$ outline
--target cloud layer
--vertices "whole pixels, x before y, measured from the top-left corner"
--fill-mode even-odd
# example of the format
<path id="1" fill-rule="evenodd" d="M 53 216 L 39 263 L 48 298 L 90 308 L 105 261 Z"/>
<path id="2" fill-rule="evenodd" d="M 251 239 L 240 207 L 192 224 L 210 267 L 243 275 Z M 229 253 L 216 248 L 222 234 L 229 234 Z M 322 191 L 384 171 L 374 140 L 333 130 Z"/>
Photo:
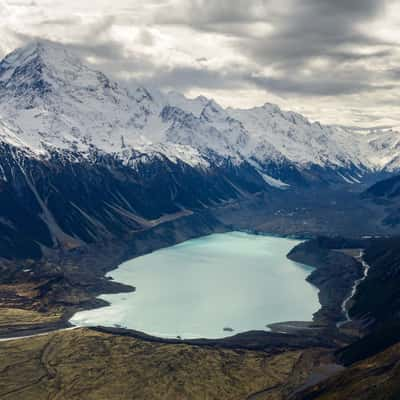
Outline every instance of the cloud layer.
<path id="1" fill-rule="evenodd" d="M 0 56 L 36 37 L 62 42 L 107 73 L 132 85 L 149 85 L 183 91 L 190 95 L 206 94 L 227 105 L 241 107 L 253 106 L 268 101 L 302 112 L 312 118 L 331 123 L 358 125 L 400 125 L 400 113 L 398 109 L 398 79 L 400 75 L 400 55 L 397 43 L 400 36 L 400 7 L 392 0 L 147 0 L 131 2 L 127 0 L 66 1 L 56 0 L 0 0 L 1 33 Z"/>

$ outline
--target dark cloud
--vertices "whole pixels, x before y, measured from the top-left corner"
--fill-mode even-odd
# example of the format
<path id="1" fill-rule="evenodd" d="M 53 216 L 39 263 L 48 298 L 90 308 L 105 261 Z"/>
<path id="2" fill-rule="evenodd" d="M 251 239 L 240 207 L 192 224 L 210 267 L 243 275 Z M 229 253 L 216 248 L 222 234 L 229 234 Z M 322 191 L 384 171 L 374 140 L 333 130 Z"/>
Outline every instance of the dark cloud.
<path id="1" fill-rule="evenodd" d="M 43 21 L 41 21 L 37 24 L 40 26 L 72 26 L 81 24 L 81 18 L 77 17 L 73 18 L 72 17 L 70 18 L 48 19 Z"/>
<path id="2" fill-rule="evenodd" d="M 371 17 L 381 12 L 385 5 L 385 1 L 383 0 L 378 1 L 374 0 L 303 0 L 303 5 L 313 10 L 320 10 L 319 14 L 321 14 L 336 17 L 336 16 L 350 18 L 358 18 Z"/>
<path id="3" fill-rule="evenodd" d="M 400 80 L 400 65 L 399 67 L 393 68 L 392 68 L 385 70 L 385 73 L 388 79 L 391 80 L 397 81 Z"/>
<path id="4" fill-rule="evenodd" d="M 154 45 L 155 41 L 155 39 L 153 35 L 149 29 L 144 28 L 140 30 L 140 33 L 138 39 L 142 45 L 146 46 L 150 46 Z"/>
<path id="5" fill-rule="evenodd" d="M 169 4 L 165 5 L 154 17 L 154 22 L 162 24 L 167 24 L 186 25 L 200 29 L 206 29 L 207 26 L 211 27 L 220 24 L 225 24 L 246 23 L 260 21 L 265 21 L 268 17 L 268 6 L 273 2 L 270 0 L 221 0 L 217 1 L 211 0 L 192 0 L 176 3 L 175 8 Z"/>
<path id="6" fill-rule="evenodd" d="M 214 70 L 206 68 L 186 67 L 163 68 L 159 68 L 145 79 L 144 84 L 160 87 L 164 89 L 171 89 L 185 91 L 195 88 L 198 89 L 204 88 L 209 89 L 237 89 L 249 86 L 253 84 L 247 78 L 246 72 L 232 66 L 219 70 Z"/>
<path id="7" fill-rule="evenodd" d="M 251 40 L 238 38 L 238 48 L 261 62 L 276 64 L 283 68 L 287 67 L 291 69 L 294 61 L 297 66 L 305 63 L 312 57 L 328 56 L 332 58 L 343 47 L 352 48 L 357 50 L 361 47 L 383 45 L 382 41 L 360 32 L 359 24 L 378 15 L 384 10 L 385 1 L 359 0 L 338 1 L 326 0 L 296 0 L 286 14 L 274 19 L 274 29 L 272 34 L 267 36 L 262 40 Z"/>
<path id="8" fill-rule="evenodd" d="M 391 57 L 393 43 L 387 43 L 361 31 L 360 25 L 372 20 L 380 15 L 385 9 L 386 1 L 366 0 L 295 0 L 291 1 L 247 0 L 194 0 L 185 3 L 183 9 L 160 13 L 156 23 L 182 25 L 205 32 L 229 35 L 233 46 L 254 65 L 254 70 L 268 66 L 278 72 L 279 78 L 274 77 L 254 78 L 250 80 L 254 83 L 277 93 L 288 92 L 303 94 L 328 95 L 350 94 L 387 87 L 383 84 L 372 84 L 370 80 L 377 77 L 376 73 L 357 75 L 358 63 L 376 58 Z M 343 79 L 343 64 L 354 63 L 355 74 L 352 78 L 356 80 Z M 272 29 L 262 37 L 253 34 L 254 23 L 265 24 Z M 321 66 L 316 69 L 312 66 L 314 59 L 326 60 L 326 69 L 321 71 Z M 305 67 L 308 71 L 308 76 L 297 79 L 293 78 Z"/>
<path id="9" fill-rule="evenodd" d="M 210 69 L 201 64 L 199 67 L 154 68 L 146 77 L 142 77 L 140 82 L 135 81 L 135 84 L 151 85 L 165 89 L 172 89 L 186 91 L 194 88 L 199 89 L 214 89 L 237 90 L 247 88 L 257 88 L 269 92 L 273 92 L 285 95 L 300 95 L 304 97 L 308 97 L 348 95 L 360 93 L 367 93 L 388 91 L 397 88 L 397 85 L 389 83 L 381 84 L 374 83 L 369 71 L 363 69 L 355 70 L 343 70 L 335 76 L 327 76 L 324 71 L 308 76 L 299 73 L 289 77 L 280 78 L 258 75 L 238 65 L 232 65 L 218 70 Z"/>
<path id="10" fill-rule="evenodd" d="M 388 48 L 390 49 L 386 49 L 377 51 L 373 51 L 369 53 L 361 53 L 358 51 L 352 51 L 338 50 L 327 53 L 327 58 L 331 57 L 334 60 L 341 62 L 349 62 L 362 61 L 364 60 L 369 61 L 373 61 L 373 59 L 378 59 L 393 56 L 395 50 Z"/>
<path id="11" fill-rule="evenodd" d="M 111 62 L 117 62 L 125 58 L 124 51 L 124 46 L 120 43 L 116 41 L 91 41 L 93 42 L 77 43 L 66 43 L 66 47 L 70 48 L 74 52 L 78 54 L 83 58 L 88 58 L 88 57 L 107 60 Z"/>
<path id="12" fill-rule="evenodd" d="M 378 85 L 357 80 L 340 79 L 337 77 L 329 78 L 331 77 L 314 77 L 306 79 L 304 78 L 290 78 L 280 79 L 268 77 L 252 77 L 251 81 L 255 83 L 258 87 L 263 88 L 268 91 L 292 94 L 299 94 L 307 96 L 333 96 L 355 94 L 357 93 L 389 90 L 393 89 L 397 86 L 393 84 L 388 84 Z"/>

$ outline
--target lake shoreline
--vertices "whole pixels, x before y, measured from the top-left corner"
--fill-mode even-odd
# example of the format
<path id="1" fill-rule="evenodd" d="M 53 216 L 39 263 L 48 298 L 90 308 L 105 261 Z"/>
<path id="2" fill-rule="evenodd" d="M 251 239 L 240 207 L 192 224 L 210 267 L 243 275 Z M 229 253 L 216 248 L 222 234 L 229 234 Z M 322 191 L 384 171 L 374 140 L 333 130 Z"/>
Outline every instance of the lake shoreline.
<path id="1" fill-rule="evenodd" d="M 105 301 L 97 298 L 100 294 L 127 293 L 134 291 L 134 287 L 114 282 L 106 278 L 107 273 L 117 268 L 122 263 L 130 259 L 195 238 L 206 236 L 213 233 L 229 232 L 230 228 L 221 223 L 207 210 L 164 222 L 152 228 L 132 233 L 118 240 L 113 240 L 102 243 L 97 243 L 74 249 L 53 251 L 46 253 L 40 261 L 2 261 L 2 268 L 4 283 L 0 283 L 0 307 L 13 309 L 32 310 L 45 314 L 61 314 L 56 328 L 70 328 L 69 318 L 78 311 L 95 309 L 108 305 Z M 14 327 L 14 321 L 10 320 L 6 330 L 0 326 L 0 338 L 12 337 L 28 331 L 33 333 L 38 329 L 41 333 L 47 325 L 53 331 L 53 324 L 43 324 L 38 328 L 36 324 Z M 28 297 L 22 297 L 17 294 L 22 290 L 26 291 L 27 286 L 32 290 Z"/>
<path id="2" fill-rule="evenodd" d="M 316 324 L 325 324 L 331 326 L 332 329 L 337 329 L 336 324 L 345 318 L 342 307 L 343 302 L 352 290 L 354 283 L 363 275 L 363 267 L 359 260 L 352 256 L 343 252 L 339 249 L 332 249 L 319 244 L 317 239 L 304 242 L 297 246 L 288 254 L 288 258 L 294 261 L 306 263 L 315 267 L 315 269 L 309 276 L 307 280 L 320 289 L 319 300 L 322 308 L 314 315 L 313 322 Z"/>
<path id="3" fill-rule="evenodd" d="M 167 338 L 221 338 L 225 335 L 240 333 L 253 330 L 267 329 L 269 323 L 294 319 L 311 321 L 313 314 L 319 310 L 321 306 L 318 300 L 317 288 L 306 280 L 313 267 L 293 262 L 287 258 L 288 252 L 300 242 L 296 240 L 274 236 L 258 235 L 234 231 L 195 239 L 140 257 L 128 260 L 106 275 L 115 282 L 137 286 L 140 290 L 134 294 L 121 295 L 117 294 L 99 296 L 112 305 L 98 310 L 85 311 L 75 314 L 70 321 L 74 325 L 84 327 L 104 325 L 143 331 L 151 335 Z"/>
<path id="4" fill-rule="evenodd" d="M 68 321 L 75 312 L 82 310 L 96 309 L 108 304 L 96 298 L 100 293 L 116 293 L 133 291 L 133 287 L 118 284 L 105 278 L 106 273 L 117 268 L 119 264 L 130 258 L 144 255 L 161 248 L 169 247 L 193 238 L 206 236 L 216 232 L 231 232 L 234 228 L 223 225 L 217 219 L 210 218 L 210 214 L 201 213 L 167 222 L 150 230 L 133 234 L 122 243 L 121 241 L 108 243 L 107 246 L 91 246 L 85 249 L 66 253 L 51 254 L 43 263 L 51 268 L 53 264 L 63 267 L 66 264 L 78 265 L 84 272 L 80 274 L 85 290 L 85 298 L 82 302 L 78 296 L 75 304 L 63 304 L 63 314 L 56 328 L 67 328 L 72 326 Z M 5 332 L 0 330 L 0 337 L 6 338 L 20 335 L 27 332 L 34 334 L 38 331 L 43 332 L 47 324 L 43 324 L 39 329 L 35 326 L 26 326 L 20 329 Z M 95 275 L 95 281 L 86 284 L 86 270 L 90 270 L 91 276 Z M 49 304 L 46 308 L 51 312 L 54 300 L 50 298 L 45 302 Z M 260 235 L 270 235 L 265 232 L 251 231 Z M 21 308 L 33 306 L 25 303 L 19 306 Z M 41 279 L 41 275 L 33 277 L 36 280 Z M 296 235 L 297 239 L 303 239 L 302 235 Z M 278 235 L 285 237 L 293 237 L 293 235 Z M 48 272 L 44 270 L 47 279 Z M 56 301 L 53 306 L 58 306 Z M 45 292 L 43 298 L 47 298 Z M 53 329 L 54 325 L 48 328 Z"/>

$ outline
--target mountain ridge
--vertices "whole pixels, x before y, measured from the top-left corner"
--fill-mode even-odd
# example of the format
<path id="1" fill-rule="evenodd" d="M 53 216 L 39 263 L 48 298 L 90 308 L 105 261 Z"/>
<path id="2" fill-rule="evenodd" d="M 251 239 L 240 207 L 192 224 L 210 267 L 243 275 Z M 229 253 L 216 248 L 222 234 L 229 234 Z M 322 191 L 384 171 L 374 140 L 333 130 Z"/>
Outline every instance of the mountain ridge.
<path id="1" fill-rule="evenodd" d="M 209 167 L 208 159 L 214 156 L 231 159 L 238 163 L 245 161 L 257 164 L 257 169 L 268 175 L 267 164 L 291 164 L 300 169 L 311 170 L 313 166 L 340 170 L 336 177 L 344 183 L 357 183 L 363 175 L 383 170 L 398 170 L 400 166 L 397 151 L 400 147 L 400 136 L 396 133 L 379 135 L 371 133 L 363 135 L 338 127 L 324 126 L 317 122 L 312 123 L 302 115 L 288 111 L 282 111 L 278 106 L 266 103 L 262 106 L 244 110 L 229 108 L 225 109 L 213 100 L 201 96 L 195 99 L 189 99 L 178 93 L 165 93 L 144 88 L 129 89 L 84 64 L 62 45 L 44 41 L 36 41 L 8 55 L 0 64 L 0 119 L 19 140 L 36 153 L 45 152 L 47 147 L 87 152 L 90 147 L 125 158 L 126 148 L 145 153 L 162 153 L 172 160 L 179 159 L 193 166 Z M 284 181 L 284 177 L 271 175 L 272 178 Z M 2 130 L 2 136 L 12 136 Z M 376 160 L 385 159 L 384 165 Z M 386 147 L 381 143 L 390 143 Z"/>

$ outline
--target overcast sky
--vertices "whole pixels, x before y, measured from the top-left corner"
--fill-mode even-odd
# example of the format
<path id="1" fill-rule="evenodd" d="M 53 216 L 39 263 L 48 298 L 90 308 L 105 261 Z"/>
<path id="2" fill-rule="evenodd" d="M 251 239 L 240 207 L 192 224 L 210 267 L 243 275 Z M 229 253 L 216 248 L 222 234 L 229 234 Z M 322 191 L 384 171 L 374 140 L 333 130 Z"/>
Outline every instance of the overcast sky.
<path id="1" fill-rule="evenodd" d="M 202 94 L 215 99 L 226 106 L 249 107 L 269 102 L 300 112 L 313 119 L 328 123 L 363 126 L 400 125 L 400 94 L 398 81 L 400 77 L 400 2 L 395 0 L 159 0 L 0 0 L 0 56 L 35 38 L 43 38 L 65 43 L 98 68 L 120 80 L 126 80 L 133 85 L 147 85 L 180 91 L 190 96 Z"/>

